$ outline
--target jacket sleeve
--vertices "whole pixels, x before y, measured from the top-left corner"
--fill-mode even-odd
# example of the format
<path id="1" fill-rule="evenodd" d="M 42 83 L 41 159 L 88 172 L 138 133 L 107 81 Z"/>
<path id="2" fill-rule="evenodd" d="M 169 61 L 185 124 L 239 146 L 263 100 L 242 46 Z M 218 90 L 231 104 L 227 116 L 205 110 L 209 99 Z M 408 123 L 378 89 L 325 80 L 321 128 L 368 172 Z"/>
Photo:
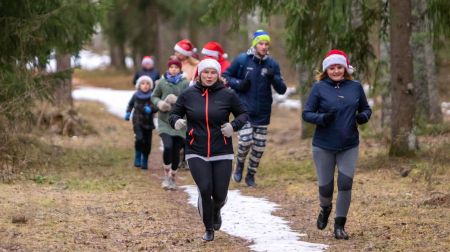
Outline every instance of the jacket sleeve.
<path id="1" fill-rule="evenodd" d="M 135 101 L 136 97 L 135 99 L 135 94 L 133 94 L 133 95 L 128 103 L 128 105 L 126 111 L 127 112 L 131 112 L 133 110 Z"/>
<path id="2" fill-rule="evenodd" d="M 362 85 L 360 85 L 360 96 L 359 101 L 358 112 L 359 114 L 363 114 L 366 118 L 365 122 L 368 122 L 371 116 L 372 112 L 372 111 L 369 105 L 363 88 L 362 89 Z"/>
<path id="3" fill-rule="evenodd" d="M 318 113 L 320 100 L 320 96 L 317 84 L 313 84 L 313 86 L 310 94 L 306 102 L 302 113 L 302 117 L 304 121 L 314 124 L 319 125 L 325 126 L 325 124 L 323 120 L 323 117 L 325 113 Z"/>
<path id="4" fill-rule="evenodd" d="M 272 85 L 275 90 L 278 94 L 283 94 L 286 92 L 287 88 L 281 73 L 279 65 L 276 61 L 274 61 L 273 68 L 274 72 L 274 76 L 272 81 Z"/>
<path id="5" fill-rule="evenodd" d="M 185 96 L 186 92 L 183 92 L 178 98 L 176 102 L 169 115 L 169 123 L 173 129 L 174 127 L 175 129 L 175 122 L 179 119 L 185 118 L 184 117 L 186 113 L 185 102 Z"/>
<path id="6" fill-rule="evenodd" d="M 161 102 L 162 96 L 162 89 L 160 84 L 159 84 L 160 82 L 159 81 L 156 85 L 155 89 L 153 91 L 151 98 L 152 103 L 155 105 L 157 105 L 160 100 Z"/>
<path id="7" fill-rule="evenodd" d="M 231 93 L 231 112 L 234 116 L 234 120 L 230 123 L 232 126 L 234 131 L 238 131 L 239 130 L 247 123 L 248 119 L 249 116 L 242 103 L 234 91 L 229 90 Z"/>
<path id="8" fill-rule="evenodd" d="M 238 77 L 239 68 L 240 70 L 242 64 L 246 64 L 242 62 L 245 60 L 246 55 L 245 55 L 240 54 L 236 59 L 235 58 L 231 64 L 222 75 L 227 81 L 227 84 L 234 90 L 239 90 L 239 85 L 242 80 L 239 75 Z"/>
<path id="9" fill-rule="evenodd" d="M 136 85 L 136 82 L 139 77 L 139 72 L 136 72 L 133 78 L 133 85 Z"/>

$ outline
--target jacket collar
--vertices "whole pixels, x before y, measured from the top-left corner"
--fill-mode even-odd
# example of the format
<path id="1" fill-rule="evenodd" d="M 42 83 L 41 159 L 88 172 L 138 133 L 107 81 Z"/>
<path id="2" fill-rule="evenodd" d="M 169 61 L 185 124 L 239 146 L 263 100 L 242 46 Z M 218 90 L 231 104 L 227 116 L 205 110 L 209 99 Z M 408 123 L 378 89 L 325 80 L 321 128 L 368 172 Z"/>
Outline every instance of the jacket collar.
<path id="1" fill-rule="evenodd" d="M 198 80 L 195 85 L 195 89 L 196 88 L 202 92 L 206 92 L 204 91 L 208 90 L 208 92 L 214 92 L 226 87 L 224 85 L 221 81 L 218 81 L 211 86 L 207 87 L 202 85 Z"/>
<path id="2" fill-rule="evenodd" d="M 261 64 L 269 58 L 269 54 L 268 54 L 261 58 L 261 57 L 256 54 L 256 51 L 254 47 L 250 47 L 247 51 L 247 55 L 251 56 L 254 62 L 260 64 Z"/>
<path id="3" fill-rule="evenodd" d="M 329 85 L 334 86 L 332 87 L 337 87 L 341 86 L 347 82 L 349 81 L 346 79 L 344 79 L 341 81 L 336 82 L 331 79 L 332 78 L 327 77 L 322 80 L 323 81 Z"/>

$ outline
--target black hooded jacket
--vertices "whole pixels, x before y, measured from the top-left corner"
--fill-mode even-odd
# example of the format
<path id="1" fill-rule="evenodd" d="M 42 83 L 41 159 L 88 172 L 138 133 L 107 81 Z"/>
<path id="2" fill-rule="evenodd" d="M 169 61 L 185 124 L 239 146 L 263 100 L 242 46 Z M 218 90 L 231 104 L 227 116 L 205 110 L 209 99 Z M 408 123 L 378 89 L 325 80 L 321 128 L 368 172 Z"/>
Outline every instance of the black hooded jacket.
<path id="1" fill-rule="evenodd" d="M 187 125 L 186 142 L 187 140 L 186 154 L 194 154 L 206 157 L 211 157 L 220 155 L 233 154 L 232 137 L 228 138 L 223 135 L 221 131 L 221 125 L 229 121 L 230 114 L 233 114 L 234 120 L 230 122 L 234 131 L 240 130 L 248 120 L 248 115 L 243 106 L 240 100 L 234 91 L 225 87 L 222 82 L 218 82 L 209 87 L 204 87 L 199 82 L 185 90 L 179 97 L 173 109 L 170 114 L 169 121 L 170 125 L 174 127 L 176 121 L 185 117 L 186 115 Z"/>

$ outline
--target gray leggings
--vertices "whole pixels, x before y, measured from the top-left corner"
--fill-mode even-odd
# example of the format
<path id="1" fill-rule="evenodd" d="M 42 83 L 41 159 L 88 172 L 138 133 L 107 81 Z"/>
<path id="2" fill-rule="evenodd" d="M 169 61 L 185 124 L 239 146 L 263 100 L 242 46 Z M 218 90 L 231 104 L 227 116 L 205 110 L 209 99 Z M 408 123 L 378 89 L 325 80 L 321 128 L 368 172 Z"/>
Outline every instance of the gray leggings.
<path id="1" fill-rule="evenodd" d="M 313 159 L 316 167 L 319 189 L 319 193 L 320 205 L 323 207 L 331 206 L 332 202 L 334 187 L 334 176 L 336 164 L 338 168 L 338 177 L 337 182 L 338 192 L 336 204 L 336 217 L 346 217 L 350 206 L 351 198 L 351 194 L 353 179 L 356 167 L 356 163 L 358 156 L 358 146 L 347 150 L 338 152 L 330 151 L 317 147 L 313 146 L 312 153 L 313 151 Z"/>

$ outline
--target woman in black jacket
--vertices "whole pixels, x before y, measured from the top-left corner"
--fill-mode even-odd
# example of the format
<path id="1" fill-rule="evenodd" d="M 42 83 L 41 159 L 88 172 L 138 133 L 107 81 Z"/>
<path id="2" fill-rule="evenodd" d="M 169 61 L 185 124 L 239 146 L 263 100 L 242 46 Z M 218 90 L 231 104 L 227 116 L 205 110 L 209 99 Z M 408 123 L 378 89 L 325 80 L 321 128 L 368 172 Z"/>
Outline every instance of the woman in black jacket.
<path id="1" fill-rule="evenodd" d="M 225 203 L 232 169 L 232 162 L 234 158 L 231 134 L 242 128 L 249 118 L 235 91 L 226 88 L 219 78 L 221 70 L 220 64 L 214 59 L 209 58 L 201 61 L 198 66 L 199 79 L 196 84 L 190 87 L 180 95 L 171 113 L 169 120 L 172 127 L 178 130 L 187 127 L 186 143 L 186 157 L 192 175 L 200 193 L 198 202 L 199 212 L 202 216 L 206 231 L 203 237 L 204 241 L 212 241 L 214 237 L 214 230 L 219 230 L 221 226 L 221 219 L 220 210 Z M 231 112 L 234 116 L 234 121 L 228 122 Z"/>

